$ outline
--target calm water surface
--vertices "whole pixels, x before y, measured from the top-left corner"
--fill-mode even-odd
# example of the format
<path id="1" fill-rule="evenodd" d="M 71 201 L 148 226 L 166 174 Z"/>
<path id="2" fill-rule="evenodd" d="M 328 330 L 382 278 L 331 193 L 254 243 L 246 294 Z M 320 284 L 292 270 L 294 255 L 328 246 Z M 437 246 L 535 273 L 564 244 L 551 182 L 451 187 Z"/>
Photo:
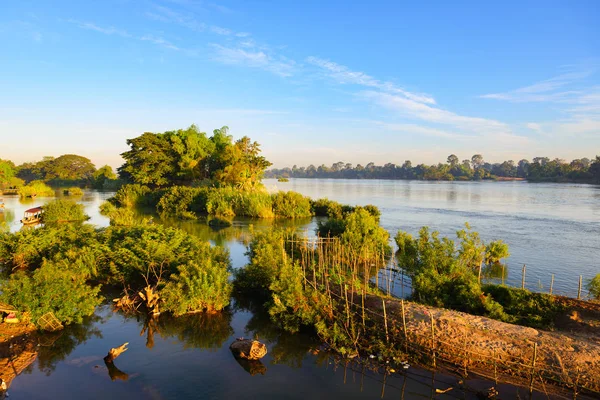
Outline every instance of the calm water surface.
<path id="1" fill-rule="evenodd" d="M 412 367 L 405 373 L 384 377 L 383 373 L 365 372 L 364 377 L 359 367 L 338 365 L 324 353 L 314 354 L 318 344 L 306 336 L 281 334 L 256 307 L 234 303 L 229 311 L 215 316 L 196 315 L 177 320 L 164 315 L 155 323 L 114 313 L 106 306 L 99 308 L 95 316 L 82 325 L 72 327 L 41 345 L 37 361 L 23 374 L 14 380 L 9 391 L 11 399 L 101 399 L 292 398 L 381 398 L 383 388 L 383 398 L 474 398 L 473 393 L 454 390 L 445 396 L 432 393 L 432 373 Z M 577 275 L 589 277 L 600 271 L 600 187 L 581 185 L 530 184 L 520 182 L 494 183 L 440 183 L 388 181 L 292 180 L 286 184 L 267 179 L 265 183 L 270 190 L 294 190 L 312 197 L 324 197 L 350 204 L 374 204 L 382 209 L 381 223 L 393 235 L 401 229 L 415 234 L 423 224 L 451 236 L 467 221 L 487 240 L 502 239 L 510 244 L 509 281 L 519 284 L 521 264 L 527 264 L 530 288 L 539 289 L 539 281 L 546 286 L 552 272 L 556 275 L 555 289 L 572 294 L 577 288 Z M 269 221 L 236 220 L 233 227 L 215 233 L 202 222 L 166 220 L 160 223 L 175 226 L 230 249 L 234 269 L 246 263 L 244 241 L 250 224 L 259 229 L 271 226 Z M 231 354 L 227 346 L 237 337 L 255 337 L 267 343 L 270 353 L 257 365 L 241 365 Z M 0 214 L 0 226 L 14 231 L 22 228 L 19 222 L 25 209 L 42 204 L 49 199 L 21 202 L 18 198 L 5 196 L 6 210 Z M 81 199 L 94 225 L 105 226 L 109 223 L 98 211 L 98 205 L 113 193 L 87 191 Z M 102 360 L 108 349 L 129 341 L 129 350 L 115 361 L 117 370 L 107 368 Z M 434 388 L 444 389 L 457 382 L 457 378 L 435 373 Z M 313 235 L 315 221 L 305 220 L 293 224 Z M 507 398 L 515 398 L 518 388 L 502 386 L 500 391 Z M 490 387 L 490 383 L 476 380 L 468 383 L 480 389 Z"/>

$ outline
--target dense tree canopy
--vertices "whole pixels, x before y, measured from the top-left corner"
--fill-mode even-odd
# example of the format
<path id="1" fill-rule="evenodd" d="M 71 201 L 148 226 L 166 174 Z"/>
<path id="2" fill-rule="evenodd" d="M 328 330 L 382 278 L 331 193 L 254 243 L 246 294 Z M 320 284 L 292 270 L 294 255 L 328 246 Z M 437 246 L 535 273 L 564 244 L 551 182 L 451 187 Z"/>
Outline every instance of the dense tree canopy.
<path id="1" fill-rule="evenodd" d="M 136 183 L 158 187 L 170 186 L 176 184 L 190 184 L 197 181 L 210 180 L 215 184 L 226 186 L 233 186 L 247 191 L 258 186 L 266 168 L 272 164 L 260 155 L 260 145 L 256 142 L 252 142 L 250 138 L 244 137 L 234 142 L 226 126 L 213 131 L 213 135 L 209 137 L 194 125 L 186 129 L 161 133 L 147 133 L 127 141 L 130 150 L 122 154 L 126 162 L 119 170 L 121 177 Z"/>
<path id="2" fill-rule="evenodd" d="M 370 163 L 365 166 L 359 164 L 354 167 L 341 161 L 333 164 L 329 167 L 325 165 L 317 167 L 313 165 L 298 168 L 295 164 L 292 168 L 273 169 L 266 172 L 265 177 L 324 178 L 369 179 L 405 179 L 428 180 L 474 180 L 504 178 L 519 178 L 533 181 L 584 182 L 600 182 L 600 155 L 592 162 L 588 158 L 576 159 L 569 163 L 559 159 L 550 160 L 546 157 L 535 157 L 532 162 L 523 159 L 516 163 L 512 160 L 492 164 L 485 161 L 482 155 L 476 154 L 471 159 L 460 162 L 458 157 L 453 154 L 447 157 L 447 162 L 434 165 L 420 164 L 414 167 L 410 160 L 406 160 L 401 166 L 391 163 L 380 166 Z"/>
<path id="3" fill-rule="evenodd" d="M 0 186 L 8 186 L 11 180 L 15 175 L 15 166 L 13 162 L 9 160 L 4 160 L 0 159 Z"/>
<path id="4" fill-rule="evenodd" d="M 29 182 L 38 180 L 45 181 L 63 182 L 68 181 L 75 181 L 83 183 L 90 183 L 93 178 L 96 171 L 94 164 L 87 158 L 82 156 L 71 154 L 65 154 L 56 158 L 48 156 L 37 162 L 26 162 L 16 168 L 16 176 L 24 181 Z"/>

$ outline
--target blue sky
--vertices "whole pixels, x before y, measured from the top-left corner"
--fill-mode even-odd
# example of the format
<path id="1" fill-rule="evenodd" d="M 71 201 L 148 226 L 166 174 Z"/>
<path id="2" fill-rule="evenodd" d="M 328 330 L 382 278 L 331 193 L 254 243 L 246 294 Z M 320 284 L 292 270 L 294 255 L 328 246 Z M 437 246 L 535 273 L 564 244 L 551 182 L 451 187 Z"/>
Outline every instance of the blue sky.
<path id="1" fill-rule="evenodd" d="M 97 164 L 121 165 L 119 154 L 127 149 L 125 141 L 146 131 L 157 132 L 186 127 L 194 123 L 207 132 L 227 124 L 236 138 L 247 135 L 261 143 L 264 155 L 278 167 L 338 162 L 365 163 L 439 162 L 453 152 L 462 160 L 480 152 L 489 162 L 544 156 L 569 159 L 600 155 L 600 2 L 596 1 L 408 1 L 210 1 L 192 0 L 16 1 L 0 0 L 0 157 L 20 162 L 68 153 L 85 155 Z"/>

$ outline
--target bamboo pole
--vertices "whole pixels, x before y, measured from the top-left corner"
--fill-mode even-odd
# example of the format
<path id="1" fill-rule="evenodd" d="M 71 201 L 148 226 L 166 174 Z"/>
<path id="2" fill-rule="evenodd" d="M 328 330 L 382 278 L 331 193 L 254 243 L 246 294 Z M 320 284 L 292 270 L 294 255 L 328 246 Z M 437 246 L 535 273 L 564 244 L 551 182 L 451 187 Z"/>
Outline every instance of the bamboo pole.
<path id="1" fill-rule="evenodd" d="M 403 323 L 403 327 L 405 342 L 405 352 L 408 353 L 408 334 L 407 330 L 405 312 L 404 299 L 401 299 L 402 319 Z"/>
<path id="2" fill-rule="evenodd" d="M 525 282 L 526 270 L 526 266 L 524 263 L 522 270 L 522 289 L 525 289 Z"/>
<path id="3" fill-rule="evenodd" d="M 387 368 L 386 371 L 384 373 L 384 377 L 382 386 L 381 397 L 383 399 L 385 394 L 385 390 L 387 374 Z"/>
<path id="4" fill-rule="evenodd" d="M 432 349 L 433 363 L 433 367 L 436 368 L 436 360 L 435 341 L 435 335 L 434 318 L 432 313 L 431 315 L 431 325 L 432 345 Z"/>
<path id="5" fill-rule="evenodd" d="M 365 289 L 363 286 L 362 295 L 362 305 L 361 303 L 362 309 L 362 318 L 363 330 L 365 327 L 365 308 L 364 304 L 365 296 Z"/>
<path id="6" fill-rule="evenodd" d="M 581 299 L 582 283 L 582 275 L 579 276 L 579 281 L 578 294 L 577 299 L 579 300 Z"/>
<path id="7" fill-rule="evenodd" d="M 480 285 L 481 283 L 481 279 L 482 265 L 483 261 L 481 261 L 479 265 L 478 272 L 478 281 Z"/>
<path id="8" fill-rule="evenodd" d="M 530 395 L 533 391 L 533 386 L 535 374 L 535 366 L 537 358 L 537 343 L 534 343 L 534 350 L 532 362 L 531 371 L 531 375 L 529 389 L 529 390 Z"/>
<path id="9" fill-rule="evenodd" d="M 550 295 L 554 294 L 553 293 L 553 288 L 555 275 L 553 273 L 551 277 L 550 291 Z"/>
<path id="10" fill-rule="evenodd" d="M 346 323 L 346 328 L 348 328 L 350 324 L 350 314 L 348 301 L 347 286 L 348 285 L 344 285 L 345 300 L 346 308 L 346 316 L 347 314 Z"/>
<path id="11" fill-rule="evenodd" d="M 388 325 L 387 320 L 386 308 L 385 303 L 385 299 L 382 299 L 383 311 L 384 315 L 384 319 L 386 338 L 386 342 L 389 343 Z"/>

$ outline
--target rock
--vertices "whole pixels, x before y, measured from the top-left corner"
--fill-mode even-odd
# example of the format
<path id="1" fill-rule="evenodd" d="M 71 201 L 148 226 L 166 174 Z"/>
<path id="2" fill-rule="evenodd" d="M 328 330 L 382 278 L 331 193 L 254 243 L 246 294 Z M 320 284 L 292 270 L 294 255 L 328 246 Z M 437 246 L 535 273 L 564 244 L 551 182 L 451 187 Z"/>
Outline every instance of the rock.
<path id="1" fill-rule="evenodd" d="M 258 360 L 263 357 L 267 354 L 267 346 L 255 340 L 243 339 L 238 338 L 237 340 L 230 345 L 230 349 L 235 357 L 251 360 Z"/>

